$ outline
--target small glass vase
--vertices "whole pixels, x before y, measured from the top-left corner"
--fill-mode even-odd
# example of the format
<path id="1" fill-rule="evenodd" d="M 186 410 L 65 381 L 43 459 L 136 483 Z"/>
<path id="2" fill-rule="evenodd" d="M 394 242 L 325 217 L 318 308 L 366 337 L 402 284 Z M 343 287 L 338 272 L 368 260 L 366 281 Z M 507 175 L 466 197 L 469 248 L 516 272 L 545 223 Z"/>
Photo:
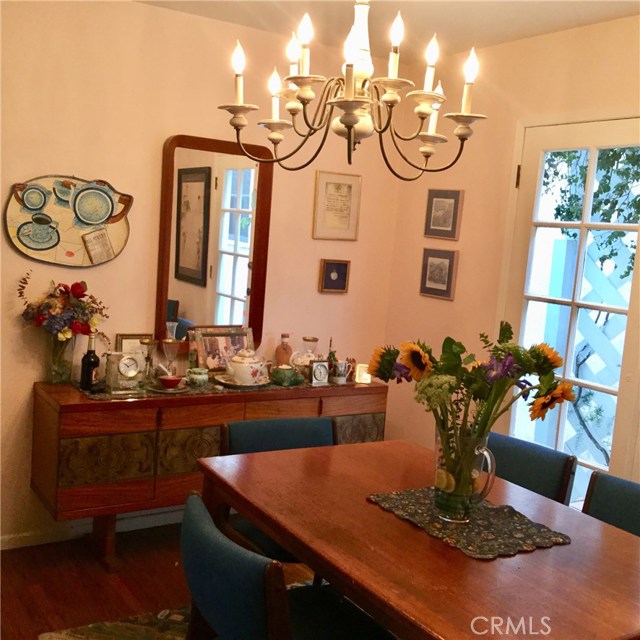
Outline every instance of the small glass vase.
<path id="1" fill-rule="evenodd" d="M 436 451 L 435 504 L 439 517 L 447 522 L 462 523 L 468 522 L 470 513 L 486 496 L 492 487 L 495 475 L 495 462 L 491 451 L 486 447 L 488 434 L 481 438 L 470 436 L 457 438 L 451 433 L 443 443 L 439 430 L 436 428 Z M 484 486 L 480 485 L 484 462 L 486 461 L 486 474 Z"/>
<path id="2" fill-rule="evenodd" d="M 56 335 L 50 335 L 50 343 L 46 365 L 46 382 L 53 384 L 67 384 L 71 382 L 71 377 L 76 336 L 75 335 L 69 339 L 62 341 L 58 340 Z"/>

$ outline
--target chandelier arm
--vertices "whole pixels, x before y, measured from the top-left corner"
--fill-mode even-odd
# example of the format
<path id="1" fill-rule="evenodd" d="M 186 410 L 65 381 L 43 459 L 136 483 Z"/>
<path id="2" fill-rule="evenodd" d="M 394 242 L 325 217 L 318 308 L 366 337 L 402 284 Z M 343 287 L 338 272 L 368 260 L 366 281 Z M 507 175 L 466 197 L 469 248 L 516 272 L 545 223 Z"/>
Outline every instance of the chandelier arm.
<path id="1" fill-rule="evenodd" d="M 276 163 L 282 166 L 280 161 L 289 159 L 299 151 L 301 150 L 313 133 L 310 131 L 306 133 L 304 140 L 302 140 L 296 148 L 284 156 L 277 158 L 276 148 L 274 144 L 274 154 L 276 157 L 272 158 L 263 158 L 252 155 L 243 144 L 240 138 L 241 133 L 241 128 L 236 128 L 236 140 L 243 154 L 250 159 L 261 164 L 274 164 Z M 317 155 L 317 151 L 314 156 L 315 158 Z M 324 137 L 326 139 L 326 131 Z"/>
<path id="2" fill-rule="evenodd" d="M 418 179 L 423 175 L 426 170 L 426 165 L 428 160 L 425 160 L 425 165 L 424 169 L 415 165 L 411 162 L 408 163 L 419 170 L 418 174 L 412 177 L 406 177 L 398 173 L 392 166 L 387 156 L 386 151 L 384 145 L 384 140 L 382 134 L 379 134 L 378 137 L 382 156 L 385 163 L 390 172 L 396 177 L 404 181 L 409 182 L 414 181 Z"/>
<path id="3" fill-rule="evenodd" d="M 309 120 L 307 112 L 307 103 L 303 103 L 302 113 L 304 121 L 306 127 L 314 133 L 324 128 L 328 119 L 327 102 L 331 95 L 331 90 L 336 96 L 340 88 L 341 82 L 341 78 L 330 78 L 324 83 L 316 109 L 313 115 L 312 121 Z M 321 121 L 318 123 L 319 116 Z M 318 115 L 322 113 L 321 117 Z"/>
<path id="4" fill-rule="evenodd" d="M 409 136 L 403 136 L 402 134 L 398 133 L 394 126 L 392 129 L 392 134 L 399 139 L 405 141 L 411 141 L 416 139 L 423 129 L 426 118 L 425 116 L 418 116 L 419 120 L 419 124 L 418 128 L 415 133 Z"/>
<path id="5" fill-rule="evenodd" d="M 444 171 L 454 166 L 458 161 L 462 155 L 466 139 L 460 139 L 460 143 L 458 151 L 453 160 L 448 164 L 444 166 L 436 168 L 427 168 L 428 159 L 425 163 L 424 169 L 422 168 L 411 161 L 400 148 L 398 144 L 397 139 L 392 128 L 391 133 L 391 137 L 397 152 L 407 164 L 424 172 L 432 173 Z M 399 135 L 398 138 L 402 139 Z"/>
<path id="6" fill-rule="evenodd" d="M 460 143 L 458 151 L 454 159 L 448 164 L 444 166 L 438 168 L 428 169 L 424 169 L 428 172 L 439 172 L 444 171 L 454 166 L 458 161 L 462 155 L 466 139 L 460 139 Z"/>
<path id="7" fill-rule="evenodd" d="M 305 168 L 315 160 L 324 146 L 330 127 L 326 125 L 320 144 L 314 153 L 308 161 L 298 166 L 287 166 L 281 163 L 292 156 L 297 150 L 282 157 L 277 157 L 277 147 L 274 147 L 275 158 L 267 161 L 270 162 L 277 162 L 279 166 L 288 171 L 296 171 Z M 308 138 L 312 134 L 308 134 L 307 138 L 299 145 L 298 149 L 302 147 Z M 255 158 L 259 161 L 263 162 L 263 160 Z"/>
<path id="8" fill-rule="evenodd" d="M 381 109 L 380 90 L 377 85 L 372 84 L 372 93 L 375 92 L 375 99 L 372 106 L 371 113 L 374 131 L 379 134 L 385 133 L 391 125 L 393 105 L 387 105 L 386 111 L 387 115 L 387 120 L 383 127 L 382 123 L 383 117 Z M 377 111 L 377 119 L 378 123 L 376 126 L 376 116 L 374 115 Z"/>

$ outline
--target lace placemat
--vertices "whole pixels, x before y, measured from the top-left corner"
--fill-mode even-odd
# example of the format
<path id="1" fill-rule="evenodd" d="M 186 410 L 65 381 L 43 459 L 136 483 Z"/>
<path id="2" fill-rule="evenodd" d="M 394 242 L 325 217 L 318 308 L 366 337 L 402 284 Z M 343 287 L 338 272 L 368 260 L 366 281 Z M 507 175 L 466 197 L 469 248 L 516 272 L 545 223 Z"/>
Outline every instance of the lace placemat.
<path id="1" fill-rule="evenodd" d="M 500 556 L 512 556 L 520 552 L 529 552 L 539 548 L 547 548 L 557 545 L 569 544 L 571 540 L 569 536 L 552 530 L 544 525 L 535 523 L 509 505 L 496 506 L 484 501 L 471 514 L 469 522 L 464 524 L 446 522 L 439 518 L 434 503 L 434 491 L 433 486 L 396 492 L 370 495 L 368 500 L 423 529 L 430 535 L 441 539 L 451 546 L 458 548 L 466 554 L 477 559 L 494 559 Z"/>

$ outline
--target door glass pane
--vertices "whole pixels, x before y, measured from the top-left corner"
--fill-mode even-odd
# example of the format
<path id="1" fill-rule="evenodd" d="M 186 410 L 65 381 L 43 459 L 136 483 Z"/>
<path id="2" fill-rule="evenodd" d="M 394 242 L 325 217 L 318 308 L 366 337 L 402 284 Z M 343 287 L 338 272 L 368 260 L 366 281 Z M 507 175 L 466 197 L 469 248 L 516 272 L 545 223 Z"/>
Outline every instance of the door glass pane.
<path id="1" fill-rule="evenodd" d="M 573 358 L 569 368 L 573 377 L 613 388 L 618 388 L 627 320 L 626 315 L 596 310 L 578 309 L 578 319 L 572 351 Z"/>
<path id="2" fill-rule="evenodd" d="M 599 149 L 596 171 L 596 178 L 591 216 L 593 222 L 614 223 L 630 223 L 637 224 L 640 220 L 640 147 L 624 147 L 620 148 Z"/>
<path id="3" fill-rule="evenodd" d="M 239 234 L 237 251 L 241 254 L 248 256 L 250 252 L 251 228 L 252 222 L 252 216 L 249 214 L 239 214 Z"/>
<path id="4" fill-rule="evenodd" d="M 226 209 L 234 209 L 238 208 L 238 176 L 239 170 L 235 169 L 229 169 L 225 171 L 224 185 L 223 202 L 222 207 Z"/>
<path id="5" fill-rule="evenodd" d="M 610 231 L 597 229 L 588 231 L 587 244 L 580 298 L 582 301 L 615 306 L 625 308 L 629 306 L 634 261 L 638 236 L 638 232 Z"/>
<path id="6" fill-rule="evenodd" d="M 237 222 L 237 215 L 226 211 L 222 215 L 219 247 L 220 251 L 233 252 L 235 248 L 235 226 Z"/>
<path id="7" fill-rule="evenodd" d="M 604 468 L 608 467 L 610 460 L 613 430 L 617 400 L 616 396 L 574 385 L 575 401 L 568 406 L 563 434 L 563 441 L 560 445 L 560 449 L 577 457 L 580 461 Z"/>
<path id="8" fill-rule="evenodd" d="M 523 335 L 523 344 L 528 347 L 535 344 L 546 343 L 557 351 L 563 359 L 566 359 L 566 347 L 568 338 L 570 314 L 570 307 L 566 305 L 561 305 L 536 301 L 528 301 L 525 313 L 525 323 Z"/>
<path id="9" fill-rule="evenodd" d="M 231 295 L 232 291 L 233 267 L 233 256 L 226 254 L 220 254 L 217 289 L 218 293 Z"/>
<path id="10" fill-rule="evenodd" d="M 215 322 L 219 325 L 227 325 L 232 324 L 231 319 L 231 299 L 228 297 L 219 295 L 217 299 L 216 312 L 216 318 Z"/>
<path id="11" fill-rule="evenodd" d="M 246 210 L 250 210 L 252 206 L 253 178 L 255 173 L 253 169 L 249 170 L 242 170 L 241 185 L 241 199 L 240 208 Z"/>
<path id="12" fill-rule="evenodd" d="M 231 324 L 240 325 L 244 323 L 244 310 L 245 304 L 237 300 L 233 300 L 233 312 L 231 322 Z"/>
<path id="13" fill-rule="evenodd" d="M 577 230 L 562 228 L 537 228 L 535 232 L 532 257 L 528 277 L 528 291 L 529 295 L 546 296 L 567 299 L 572 297 L 578 251 L 578 240 L 579 234 Z"/>
<path id="14" fill-rule="evenodd" d="M 244 299 L 246 295 L 249 271 L 248 268 L 248 259 L 243 257 L 237 257 L 235 265 L 236 270 L 235 275 L 235 281 L 233 295 L 237 298 Z"/>
<path id="15" fill-rule="evenodd" d="M 588 149 L 576 149 L 564 151 L 549 151 L 545 153 L 544 158 L 542 188 L 538 197 L 538 206 L 535 218 L 540 221 L 573 221 L 577 222 L 581 220 L 585 190 L 585 184 L 589 153 Z"/>

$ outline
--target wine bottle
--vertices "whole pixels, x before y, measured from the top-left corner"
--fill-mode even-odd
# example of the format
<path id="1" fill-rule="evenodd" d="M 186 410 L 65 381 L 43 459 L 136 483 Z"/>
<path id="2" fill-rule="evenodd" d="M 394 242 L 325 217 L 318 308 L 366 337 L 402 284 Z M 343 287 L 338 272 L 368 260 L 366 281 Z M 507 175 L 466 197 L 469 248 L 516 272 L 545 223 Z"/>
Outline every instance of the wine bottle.
<path id="1" fill-rule="evenodd" d="M 88 348 L 81 361 L 81 369 L 80 388 L 86 391 L 90 391 L 94 383 L 97 382 L 100 360 L 95 351 L 95 334 L 90 334 L 88 338 Z"/>

